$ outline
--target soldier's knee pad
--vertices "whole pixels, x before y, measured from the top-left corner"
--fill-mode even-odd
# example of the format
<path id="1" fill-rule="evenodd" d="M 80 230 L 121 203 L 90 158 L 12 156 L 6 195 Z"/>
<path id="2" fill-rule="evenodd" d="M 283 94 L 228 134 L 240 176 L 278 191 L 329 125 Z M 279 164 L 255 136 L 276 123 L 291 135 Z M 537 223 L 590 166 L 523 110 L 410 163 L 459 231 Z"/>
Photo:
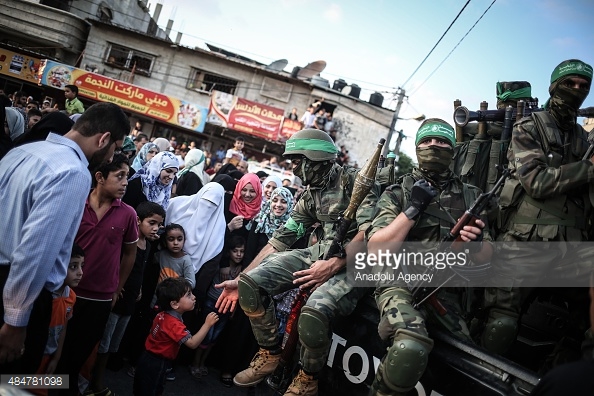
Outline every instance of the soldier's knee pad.
<path id="1" fill-rule="evenodd" d="M 505 353 L 512 345 L 516 337 L 518 329 L 518 315 L 515 313 L 510 311 L 498 309 L 491 309 L 488 318 L 481 340 L 483 347 L 492 352 L 500 354 Z"/>
<path id="2" fill-rule="evenodd" d="M 300 340 L 303 346 L 310 350 L 323 350 L 329 347 L 330 343 L 329 334 L 329 322 L 327 317 L 320 311 L 314 308 L 307 306 L 303 306 L 298 323 L 298 328 Z"/>
<path id="3" fill-rule="evenodd" d="M 256 317 L 263 316 L 265 312 L 265 308 L 262 301 L 262 298 L 259 287 L 255 281 L 247 275 L 243 273 L 240 273 L 240 278 L 238 282 L 239 302 L 247 317 Z"/>
<path id="4" fill-rule="evenodd" d="M 382 366 L 382 377 L 387 387 L 397 392 L 406 392 L 414 387 L 423 374 L 427 366 L 429 354 L 433 347 L 433 340 L 406 329 L 397 329 L 392 345 L 388 350 Z"/>

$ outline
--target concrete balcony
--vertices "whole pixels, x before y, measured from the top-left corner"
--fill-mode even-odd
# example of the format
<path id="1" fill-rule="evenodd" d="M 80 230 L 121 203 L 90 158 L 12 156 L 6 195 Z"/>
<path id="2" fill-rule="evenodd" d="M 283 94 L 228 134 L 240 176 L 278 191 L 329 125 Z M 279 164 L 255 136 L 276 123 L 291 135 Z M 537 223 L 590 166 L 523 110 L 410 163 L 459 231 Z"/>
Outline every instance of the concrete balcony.
<path id="1" fill-rule="evenodd" d="M 65 63 L 74 64 L 86 46 L 90 24 L 83 19 L 70 13 L 30 1 L 0 0 L 0 41 L 5 43 L 31 51 L 49 55 Z"/>

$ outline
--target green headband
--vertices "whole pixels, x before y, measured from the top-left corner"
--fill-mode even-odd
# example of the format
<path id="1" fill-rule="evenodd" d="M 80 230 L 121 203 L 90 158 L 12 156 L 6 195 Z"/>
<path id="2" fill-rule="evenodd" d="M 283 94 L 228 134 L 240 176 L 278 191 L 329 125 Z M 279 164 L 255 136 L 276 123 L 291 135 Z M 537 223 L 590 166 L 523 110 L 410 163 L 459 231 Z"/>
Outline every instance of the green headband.
<path id="1" fill-rule="evenodd" d="M 574 60 L 567 63 L 563 62 L 555 68 L 551 76 L 551 84 L 556 81 L 560 78 L 569 75 L 579 75 L 584 77 L 591 81 L 593 76 L 593 70 L 591 66 L 583 62 L 578 60 Z"/>
<path id="2" fill-rule="evenodd" d="M 314 139 L 289 139 L 286 143 L 286 151 L 301 150 L 312 150 L 325 152 L 334 154 L 338 154 L 338 150 L 334 144 L 330 142 L 324 140 Z"/>
<path id="3" fill-rule="evenodd" d="M 497 93 L 498 91 L 497 99 L 504 101 L 516 99 L 529 98 L 531 97 L 531 87 L 526 87 L 515 90 L 516 91 L 506 90 L 504 93 L 502 84 L 499 81 L 497 84 Z"/>
<path id="4" fill-rule="evenodd" d="M 436 122 L 428 122 L 419 129 L 417 133 L 415 141 L 415 145 L 418 145 L 420 141 L 428 137 L 433 137 L 442 138 L 450 143 L 454 147 L 456 143 L 454 129 L 450 125 L 446 123 Z"/>

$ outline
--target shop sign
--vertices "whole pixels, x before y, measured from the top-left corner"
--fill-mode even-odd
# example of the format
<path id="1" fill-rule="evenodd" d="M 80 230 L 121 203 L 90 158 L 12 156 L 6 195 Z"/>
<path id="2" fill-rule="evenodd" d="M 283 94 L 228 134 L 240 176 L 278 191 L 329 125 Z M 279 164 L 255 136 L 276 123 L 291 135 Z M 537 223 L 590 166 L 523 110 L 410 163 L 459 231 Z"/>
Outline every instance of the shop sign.
<path id="1" fill-rule="evenodd" d="M 39 83 L 63 90 L 66 85 L 76 85 L 79 91 L 79 95 L 94 100 L 114 103 L 125 109 L 150 117 L 154 119 L 198 132 L 203 132 L 206 120 L 207 112 L 206 108 L 156 92 L 98 74 L 49 60 L 43 60 L 39 73 Z"/>
<path id="2" fill-rule="evenodd" d="M 41 60 L 30 56 L 17 53 L 6 49 L 0 48 L 0 75 L 4 75 L 27 81 L 34 84 L 37 84 L 37 74 L 40 66 Z"/>
<path id="3" fill-rule="evenodd" d="M 283 110 L 281 109 L 237 97 L 233 95 L 218 91 L 212 91 L 208 120 L 207 122 L 250 134 L 260 138 L 277 141 L 281 123 L 283 117 Z"/>

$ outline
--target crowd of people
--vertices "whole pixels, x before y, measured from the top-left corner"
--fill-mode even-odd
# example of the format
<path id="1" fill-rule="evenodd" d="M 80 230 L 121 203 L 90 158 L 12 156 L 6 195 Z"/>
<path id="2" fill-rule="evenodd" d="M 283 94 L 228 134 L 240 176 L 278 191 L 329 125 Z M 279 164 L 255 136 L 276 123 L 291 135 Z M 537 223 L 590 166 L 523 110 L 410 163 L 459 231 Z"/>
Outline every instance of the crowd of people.
<path id="1" fill-rule="evenodd" d="M 397 252 L 405 241 L 419 241 L 435 247 L 481 192 L 478 188 L 462 182 L 450 169 L 456 143 L 454 128 L 444 120 L 430 117 L 421 124 L 415 138 L 418 167 L 392 185 L 372 181 L 336 254 L 327 254 L 337 232 L 335 222 L 351 201 L 360 169 L 336 163 L 340 154 L 330 134 L 318 125 L 293 134 L 284 151 L 293 172 L 307 188 L 295 195 L 277 175 L 249 173 L 243 153 L 243 139 L 237 138 L 234 148 L 211 155 L 195 147 L 178 148 L 176 141 L 158 138 L 151 142 L 137 127 L 132 139 L 128 117 L 116 104 L 101 103 L 91 106 L 74 120 L 51 111 L 46 127 L 13 137 L 12 120 L 4 131 L 12 143 L 0 163 L 0 202 L 10 218 L 0 232 L 0 283 L 2 290 L 0 341 L 0 373 L 57 373 L 70 375 L 70 389 L 50 389 L 49 394 L 110 396 L 112 392 L 105 384 L 105 368 L 121 357 L 127 361 L 131 392 L 141 396 L 163 394 L 167 378 L 174 381 L 176 371 L 186 369 L 197 379 L 207 375 L 209 365 L 220 369 L 222 386 L 253 387 L 274 371 L 280 361 L 283 337 L 291 304 L 300 288 L 309 294 L 295 327 L 301 344 L 299 368 L 284 396 L 317 396 L 319 378 L 330 351 L 332 318 L 351 314 L 360 299 L 373 293 L 380 313 L 378 334 L 389 346 L 380 363 L 371 390 L 371 395 L 403 395 L 413 389 L 425 370 L 433 344 L 427 325 L 439 326 L 469 343 L 476 342 L 464 324 L 455 291 L 440 289 L 432 304 L 416 305 L 408 286 L 402 282 L 375 288 L 360 287 L 347 280 L 346 262 L 364 243 L 369 253 L 387 249 Z M 576 122 L 577 110 L 589 92 L 593 67 L 577 60 L 562 62 L 551 74 L 550 100 L 541 114 L 515 124 L 508 156 L 515 171 L 507 183 L 519 191 L 501 197 L 508 200 L 498 238 L 508 241 L 587 241 L 593 231 L 574 219 L 594 216 L 586 187 L 594 178 L 594 158 L 584 159 L 586 134 Z M 509 269 L 505 254 L 494 254 L 492 230 L 484 212 L 479 220 L 462 228 L 459 236 L 471 260 L 477 264 L 492 262 L 495 277 L 539 276 L 534 266 L 553 265 L 565 252 L 534 252 L 534 261 L 527 260 L 521 271 Z M 478 341 L 488 349 L 504 354 L 514 340 L 521 303 L 517 287 L 485 289 L 486 313 L 485 335 Z M 590 251 L 582 250 L 574 267 L 581 277 L 591 275 Z M 591 378 L 567 383 L 583 395 L 593 391 Z M 552 374 L 536 392 L 546 396 L 563 377 Z M 8 109 L 0 113 L 7 121 L 14 113 Z M 535 221 L 546 211 L 547 222 Z M 594 340 L 591 327 L 586 340 Z M 572 220 L 558 213 L 571 213 Z"/>

